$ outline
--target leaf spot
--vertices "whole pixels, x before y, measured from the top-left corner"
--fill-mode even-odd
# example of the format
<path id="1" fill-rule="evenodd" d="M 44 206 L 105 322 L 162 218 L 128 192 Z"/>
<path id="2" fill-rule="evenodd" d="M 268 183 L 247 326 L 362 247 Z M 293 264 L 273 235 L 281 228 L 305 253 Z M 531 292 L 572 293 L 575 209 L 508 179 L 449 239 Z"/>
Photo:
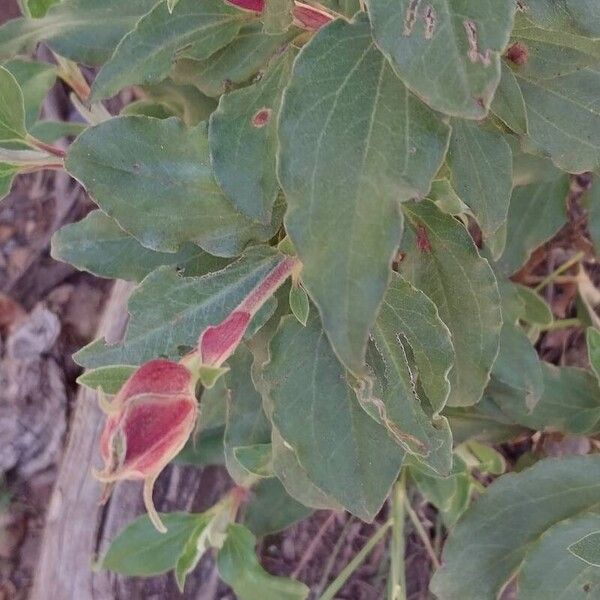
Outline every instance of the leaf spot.
<path id="1" fill-rule="evenodd" d="M 264 107 L 260 109 L 252 116 L 251 121 L 252 126 L 256 128 L 261 128 L 268 124 L 270 120 L 272 112 L 272 109 Z"/>
<path id="2" fill-rule="evenodd" d="M 483 52 L 479 52 L 477 34 L 477 26 L 472 20 L 466 20 L 463 22 L 465 29 L 469 46 L 468 56 L 469 60 L 473 63 L 481 62 L 486 67 L 491 65 L 491 51 L 488 49 Z"/>
<path id="3" fill-rule="evenodd" d="M 520 42 L 516 42 L 508 48 L 505 54 L 506 58 L 513 63 L 517 65 L 523 65 L 527 62 L 528 58 L 528 50 L 526 46 Z"/>
<path id="4" fill-rule="evenodd" d="M 435 13 L 433 8 L 430 4 L 426 9 L 424 14 L 423 19 L 425 23 L 424 36 L 425 39 L 428 40 L 432 39 L 436 25 Z"/>
<path id="5" fill-rule="evenodd" d="M 422 225 L 418 225 L 416 232 L 416 243 L 418 250 L 424 253 L 428 253 L 431 252 L 431 246 L 425 229 Z"/>
<path id="6" fill-rule="evenodd" d="M 415 23 L 417 18 L 417 11 L 421 0 L 411 0 L 408 6 L 404 21 L 403 36 L 410 36 L 414 28 Z"/>
<path id="7" fill-rule="evenodd" d="M 135 173 L 139 173 L 141 170 L 141 165 L 137 162 L 132 165 L 132 168 Z"/>

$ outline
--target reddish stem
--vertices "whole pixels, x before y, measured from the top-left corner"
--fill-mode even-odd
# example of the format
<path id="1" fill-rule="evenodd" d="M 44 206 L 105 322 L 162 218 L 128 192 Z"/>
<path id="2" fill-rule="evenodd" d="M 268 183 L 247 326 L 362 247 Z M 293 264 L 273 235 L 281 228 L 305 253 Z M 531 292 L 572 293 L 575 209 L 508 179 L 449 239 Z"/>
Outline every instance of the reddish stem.
<path id="1" fill-rule="evenodd" d="M 198 342 L 198 348 L 201 360 L 204 366 L 220 367 L 235 350 L 241 341 L 251 319 L 262 306 L 294 271 L 299 268 L 299 261 L 295 258 L 287 256 L 278 265 L 269 272 L 266 276 L 226 318 L 217 325 L 207 327 L 200 335 Z"/>
<path id="2" fill-rule="evenodd" d="M 35 138 L 32 138 L 28 141 L 37 148 L 60 158 L 64 158 L 66 155 L 65 151 L 57 147 L 43 142 Z"/>

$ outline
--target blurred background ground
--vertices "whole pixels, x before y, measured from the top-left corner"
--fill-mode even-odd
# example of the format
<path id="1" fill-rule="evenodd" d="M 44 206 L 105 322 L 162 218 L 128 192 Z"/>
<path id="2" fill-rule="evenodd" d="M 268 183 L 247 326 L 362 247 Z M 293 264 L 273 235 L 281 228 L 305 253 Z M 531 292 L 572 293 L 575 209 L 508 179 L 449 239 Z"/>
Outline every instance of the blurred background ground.
<path id="1" fill-rule="evenodd" d="M 72 353 L 93 338 L 112 284 L 52 260 L 49 254 L 50 237 L 62 224 L 82 218 L 93 205 L 78 185 L 61 173 L 40 173 L 18 177 L 10 195 L 0 207 L 0 474 L 0 600 L 28 597 L 39 552 L 47 507 L 69 433 L 77 390 L 75 380 L 80 371 L 71 358 Z M 258 550 L 264 566 L 272 573 L 296 576 L 311 586 L 314 597 L 353 558 L 373 532 L 375 526 L 363 524 L 344 513 L 319 512 L 283 533 L 262 539 Z M 516 276 L 519 281 L 532 286 L 580 250 L 590 256 L 585 266 L 593 282 L 598 282 L 598 271 L 586 231 L 586 214 L 580 203 L 581 192 L 590 184 L 586 176 L 575 179 L 568 205 L 569 222 L 553 240 L 534 253 L 527 266 Z M 202 474 L 189 467 L 166 471 L 157 490 L 159 501 L 171 509 L 205 506 L 209 497 L 231 485 L 223 470 L 211 468 Z M 387 544 L 380 542 L 336 597 L 351 600 L 375 600 L 383 597 L 389 565 Z M 542 358 L 556 364 L 586 365 L 585 343 L 580 329 L 572 327 L 544 333 L 537 346 Z M 431 564 L 424 546 L 409 524 L 406 556 L 408 596 L 411 600 L 425 599 Z M 500 448 L 511 463 L 537 443 L 544 443 L 549 453 L 577 452 L 581 440 L 527 438 Z M 196 578 L 203 584 L 185 596 L 210 600 L 234 597 L 218 580 L 210 556 L 203 560 Z M 129 588 L 115 585 L 115 598 L 180 597 L 172 581 L 161 578 L 153 583 L 128 583 Z M 578 290 L 576 284 L 568 281 L 548 287 L 544 293 L 558 319 L 572 316 Z M 58 82 L 43 107 L 46 117 L 70 119 L 66 90 Z M 415 497 L 413 503 L 427 532 L 431 534 L 436 551 L 441 539 L 435 532 L 434 511 Z M 0 23 L 18 14 L 14 0 L 0 0 Z M 187 481 L 187 494 L 182 494 L 181 479 Z M 388 507 L 384 508 L 379 520 L 384 521 Z M 136 498 L 140 491 L 131 483 Z"/>

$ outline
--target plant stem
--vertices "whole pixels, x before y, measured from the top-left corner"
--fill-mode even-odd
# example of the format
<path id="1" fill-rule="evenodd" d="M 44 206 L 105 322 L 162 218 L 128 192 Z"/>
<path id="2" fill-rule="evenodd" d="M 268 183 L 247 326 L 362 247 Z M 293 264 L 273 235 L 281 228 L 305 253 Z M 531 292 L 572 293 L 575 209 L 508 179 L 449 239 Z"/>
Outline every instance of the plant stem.
<path id="1" fill-rule="evenodd" d="M 306 565 L 312 558 L 318 546 L 321 542 L 323 537 L 334 521 L 336 517 L 336 513 L 332 512 L 323 523 L 316 534 L 313 538 L 301 559 L 291 575 L 291 577 L 296 580 Z"/>
<path id="2" fill-rule="evenodd" d="M 26 142 L 32 147 L 46 152 L 56 157 L 64 158 L 66 154 L 64 150 L 50 144 L 45 143 L 30 135 L 27 135 Z"/>
<path id="3" fill-rule="evenodd" d="M 537 292 L 539 292 L 545 287 L 556 280 L 556 278 L 573 266 L 581 261 L 585 256 L 585 252 L 578 252 L 568 260 L 561 265 L 554 271 L 542 280 L 534 289 Z"/>
<path id="4" fill-rule="evenodd" d="M 361 550 L 357 553 L 353 559 L 340 573 L 336 578 L 328 587 L 319 600 L 334 600 L 335 595 L 343 586 L 352 574 L 365 559 L 384 536 L 393 523 L 393 519 L 390 519 L 377 530 Z"/>
<path id="5" fill-rule="evenodd" d="M 543 332 L 548 331 L 558 330 L 571 327 L 583 327 L 583 324 L 580 319 L 576 318 L 569 318 L 555 321 L 538 329 Z"/>
<path id="6" fill-rule="evenodd" d="M 76 63 L 61 56 L 53 52 L 53 54 L 58 66 L 57 73 L 58 77 L 64 81 L 75 92 L 82 102 L 86 102 L 89 100 L 90 92 L 90 88 L 79 67 Z"/>
<path id="7" fill-rule="evenodd" d="M 400 478 L 396 483 L 392 491 L 392 518 L 393 522 L 391 542 L 390 575 L 388 583 L 388 600 L 406 600 L 405 565 L 405 530 L 404 532 L 405 514 L 404 505 L 406 497 L 406 482 L 405 471 L 402 470 Z"/>
<path id="8" fill-rule="evenodd" d="M 97 102 L 88 106 L 78 97 L 76 93 L 71 93 L 69 97 L 72 103 L 83 119 L 86 122 L 91 125 L 97 125 L 111 118 L 111 115 L 101 102 Z"/>
<path id="9" fill-rule="evenodd" d="M 407 513 L 418 535 L 423 543 L 426 550 L 435 569 L 439 569 L 440 563 L 432 547 L 430 538 L 423 526 L 418 516 L 413 509 L 406 495 L 404 498 L 404 505 Z"/>
<path id="10" fill-rule="evenodd" d="M 15 173 L 29 173 L 47 169 L 54 170 L 60 170 L 64 169 L 63 160 L 53 155 L 35 150 L 16 150 L 0 148 L 0 162 L 4 162 L 14 168 Z"/>
<path id="11" fill-rule="evenodd" d="M 331 552 L 322 574 L 319 582 L 315 590 L 315 595 L 319 594 L 327 582 L 343 544 L 346 539 L 346 536 L 351 526 L 355 521 L 354 517 L 350 516 L 346 522 Z"/>

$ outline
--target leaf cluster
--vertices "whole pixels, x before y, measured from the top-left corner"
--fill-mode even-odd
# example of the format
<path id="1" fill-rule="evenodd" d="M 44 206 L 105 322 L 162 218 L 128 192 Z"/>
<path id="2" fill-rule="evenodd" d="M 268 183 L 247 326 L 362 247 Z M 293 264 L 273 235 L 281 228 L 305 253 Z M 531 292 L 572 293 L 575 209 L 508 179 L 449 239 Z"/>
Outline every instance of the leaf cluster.
<path id="1" fill-rule="evenodd" d="M 285 0 L 103 0 L 22 0 L 23 16 L 0 27 L 0 196 L 8 194 L 14 175 L 40 169 L 63 169 L 83 185 L 97 206 L 87 217 L 58 231 L 52 242 L 52 256 L 101 277 L 134 281 L 127 335 L 116 345 L 97 339 L 74 356 L 86 370 L 79 382 L 114 394 L 136 366 L 155 357 L 181 358 L 194 344 L 201 331 L 222 321 L 269 273 L 285 253 L 297 256 L 303 268 L 257 312 L 225 375 L 213 388 L 202 391 L 199 435 L 176 460 L 196 464 L 224 464 L 238 487 L 248 492 L 237 523 L 215 523 L 215 513 L 165 515 L 167 538 L 151 530 L 145 516 L 132 524 L 112 543 L 103 566 L 134 576 L 175 570 L 180 586 L 205 550 L 215 548 L 219 573 L 241 599 L 307 597 L 303 584 L 266 574 L 254 557 L 255 536 L 279 531 L 317 509 L 345 510 L 368 522 L 376 518 L 401 472 L 438 511 L 450 535 L 431 589 L 440 599 L 491 599 L 512 582 L 520 599 L 581 596 L 600 585 L 597 550 L 600 465 L 597 455 L 541 461 L 517 474 L 502 475 L 507 465 L 491 445 L 534 431 L 593 437 L 600 432 L 600 337 L 596 298 L 581 267 L 576 279 L 580 297 L 577 319 L 586 326 L 591 371 L 541 362 L 534 347 L 542 332 L 559 326 L 539 292 L 556 274 L 534 291 L 510 279 L 537 249 L 564 227 L 571 175 L 600 172 L 600 5 L 590 0 L 366 0 L 330 0 L 306 4 Z M 65 124 L 40 118 L 40 105 L 58 76 L 69 88 L 82 122 Z M 587 201 L 591 241 L 600 244 L 600 186 L 595 175 Z M 102 102 L 132 86 L 134 99 L 113 117 Z M 57 65 L 22 58 L 40 41 L 53 51 Z M 76 64 L 98 68 L 91 87 Z M 486 491 L 480 484 L 481 474 L 500 476 Z"/>

